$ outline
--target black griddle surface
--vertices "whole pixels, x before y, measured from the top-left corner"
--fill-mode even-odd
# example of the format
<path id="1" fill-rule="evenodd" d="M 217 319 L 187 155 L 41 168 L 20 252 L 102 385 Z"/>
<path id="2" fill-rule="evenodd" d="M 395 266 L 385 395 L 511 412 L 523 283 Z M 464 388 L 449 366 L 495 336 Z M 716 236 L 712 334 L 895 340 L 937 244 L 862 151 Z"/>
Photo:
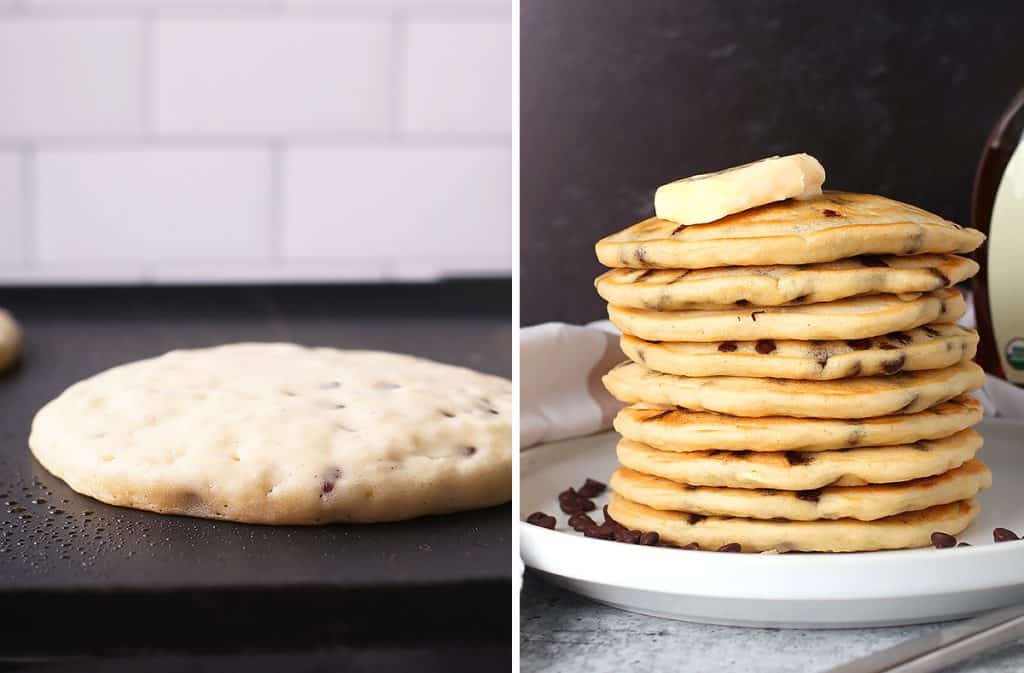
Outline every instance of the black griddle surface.
<path id="1" fill-rule="evenodd" d="M 281 627 L 270 641 L 302 645 L 306 640 L 281 638 L 291 624 L 313 622 L 306 632 L 341 634 L 375 642 L 421 642 L 449 636 L 464 639 L 511 638 L 511 506 L 390 524 L 307 527 L 268 527 L 154 514 L 109 506 L 77 494 L 40 467 L 30 456 L 26 441 L 34 412 L 69 385 L 112 366 L 178 349 L 241 341 L 289 341 L 307 345 L 388 350 L 410 353 L 509 377 L 512 369 L 511 284 L 506 281 L 478 281 L 424 286 L 240 288 L 24 289 L 0 291 L 0 305 L 12 311 L 26 331 L 26 346 L 21 365 L 0 378 L 0 595 L 6 620 L 55 608 L 88 610 L 93 620 L 116 619 L 122 626 L 122 641 L 132 641 L 129 614 L 147 620 L 146 632 L 163 618 L 178 620 L 186 613 L 194 626 L 208 617 L 227 627 L 273 618 Z M 202 648 L 244 638 L 239 629 L 204 642 L 197 627 L 194 641 Z M 338 618 L 342 605 L 353 609 L 354 617 Z M 97 616 L 99 607 L 120 616 Z"/>

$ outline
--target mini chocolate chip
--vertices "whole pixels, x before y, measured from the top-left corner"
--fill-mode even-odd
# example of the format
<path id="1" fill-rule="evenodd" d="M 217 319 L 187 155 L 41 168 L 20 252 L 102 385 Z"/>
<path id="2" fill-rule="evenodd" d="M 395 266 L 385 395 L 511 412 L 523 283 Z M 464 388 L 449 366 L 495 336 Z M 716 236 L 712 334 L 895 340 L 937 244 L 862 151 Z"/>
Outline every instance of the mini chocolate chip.
<path id="1" fill-rule="evenodd" d="M 737 345 L 735 342 L 727 341 L 719 344 L 717 350 L 720 352 L 733 352 L 737 350 Z"/>
<path id="2" fill-rule="evenodd" d="M 1018 535 L 1006 528 L 995 528 L 993 531 L 993 538 L 996 543 L 1015 540 L 1019 539 Z"/>
<path id="3" fill-rule="evenodd" d="M 743 551 L 740 543 L 733 542 L 735 543 L 729 543 L 720 547 L 717 551 L 721 552 L 732 553 L 737 553 Z"/>
<path id="4" fill-rule="evenodd" d="M 811 463 L 814 459 L 813 455 L 796 451 L 786 451 L 784 454 L 787 461 L 791 466 L 800 465 L 805 465 Z"/>
<path id="5" fill-rule="evenodd" d="M 940 336 L 940 332 L 928 326 L 924 326 L 922 329 L 925 333 L 932 337 Z"/>
<path id="6" fill-rule="evenodd" d="M 755 349 L 758 354 L 770 354 L 776 350 L 776 345 L 774 341 L 769 339 L 756 341 Z"/>
<path id="7" fill-rule="evenodd" d="M 465 456 L 472 456 L 477 452 L 477 448 L 473 446 L 468 446 L 463 448 L 463 452 Z"/>
<path id="8" fill-rule="evenodd" d="M 818 502 L 823 491 L 823 489 L 812 490 L 800 491 L 796 493 L 796 497 L 799 499 L 812 502 Z"/>
<path id="9" fill-rule="evenodd" d="M 567 514 L 574 514 L 580 512 L 586 512 L 594 510 L 596 507 L 595 503 L 591 500 L 582 497 L 578 497 L 573 500 L 560 502 L 560 507 L 563 512 Z"/>
<path id="10" fill-rule="evenodd" d="M 898 348 L 898 347 L 888 343 L 883 343 L 879 344 L 879 349 L 882 350 L 893 350 Z"/>
<path id="11" fill-rule="evenodd" d="M 750 301 L 745 299 L 735 300 L 735 305 L 740 306 L 746 306 L 750 304 Z"/>
<path id="12" fill-rule="evenodd" d="M 840 213 L 834 210 L 830 209 L 823 209 L 822 214 L 827 218 L 841 217 Z"/>
<path id="13" fill-rule="evenodd" d="M 755 317 L 759 314 L 762 314 L 767 312 L 763 310 L 759 310 L 761 311 L 755 311 L 750 314 L 751 319 L 755 322 L 756 322 L 757 318 Z"/>
<path id="14" fill-rule="evenodd" d="M 956 546 L 957 542 L 956 538 L 952 535 L 939 531 L 931 533 L 931 543 L 937 548 L 950 548 Z"/>
<path id="15" fill-rule="evenodd" d="M 610 540 L 614 539 L 615 531 L 615 527 L 606 522 L 606 523 L 588 528 L 583 531 L 584 536 L 587 537 L 606 540 Z"/>
<path id="16" fill-rule="evenodd" d="M 582 532 L 589 528 L 597 525 L 595 521 L 588 515 L 582 512 L 577 512 L 570 517 L 568 521 L 569 526 L 578 532 Z"/>
<path id="17" fill-rule="evenodd" d="M 658 533 L 653 531 L 643 532 L 638 541 L 638 544 L 646 546 L 654 546 L 658 544 L 660 540 L 660 537 Z"/>
<path id="18" fill-rule="evenodd" d="M 903 354 L 899 354 L 895 359 L 886 361 L 882 365 L 883 372 L 887 374 L 894 374 L 900 372 L 905 364 L 906 356 Z"/>
<path id="19" fill-rule="evenodd" d="M 556 518 L 539 511 L 529 515 L 526 520 L 527 523 L 549 529 L 554 529 L 556 524 Z"/>
<path id="20" fill-rule="evenodd" d="M 872 348 L 872 343 L 870 339 L 859 339 L 857 340 L 851 340 L 847 341 L 847 345 L 854 350 L 866 350 Z"/>
<path id="21" fill-rule="evenodd" d="M 943 272 L 936 268 L 929 268 L 928 271 L 934 276 L 938 278 L 941 282 L 943 286 L 950 286 L 950 280 Z"/>
<path id="22" fill-rule="evenodd" d="M 688 550 L 701 550 L 701 548 L 697 542 L 693 542 L 681 547 L 681 549 Z"/>
<path id="23" fill-rule="evenodd" d="M 897 342 L 902 345 L 908 344 L 912 342 L 912 337 L 902 332 L 893 332 L 886 335 L 886 337 Z"/>
<path id="24" fill-rule="evenodd" d="M 630 544 L 637 544 L 639 541 L 642 534 L 641 531 L 633 530 L 623 530 L 619 531 L 617 530 L 614 534 L 614 539 L 619 542 Z"/>
<path id="25" fill-rule="evenodd" d="M 603 493 L 607 488 L 606 484 L 590 478 L 586 478 L 584 485 L 577 491 L 582 496 L 588 498 L 593 498 Z"/>
<path id="26" fill-rule="evenodd" d="M 691 525 L 695 525 L 699 523 L 707 518 L 706 516 L 694 513 L 688 513 L 688 523 Z"/>
<path id="27" fill-rule="evenodd" d="M 330 493 L 334 488 L 334 482 L 324 481 L 322 484 L 322 493 Z"/>
<path id="28" fill-rule="evenodd" d="M 859 259 L 864 266 L 873 267 L 887 267 L 889 266 L 884 260 L 877 256 L 871 255 L 862 255 Z"/>

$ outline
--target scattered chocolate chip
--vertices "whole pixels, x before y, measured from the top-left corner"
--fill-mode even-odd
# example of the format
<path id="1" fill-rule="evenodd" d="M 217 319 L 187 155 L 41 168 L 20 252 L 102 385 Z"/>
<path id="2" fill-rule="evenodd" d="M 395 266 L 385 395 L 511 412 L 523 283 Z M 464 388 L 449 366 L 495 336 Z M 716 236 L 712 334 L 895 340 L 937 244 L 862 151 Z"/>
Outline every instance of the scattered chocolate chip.
<path id="1" fill-rule="evenodd" d="M 583 531 L 585 537 L 607 540 L 613 540 L 616 528 L 607 522 L 606 523 L 588 528 Z"/>
<path id="2" fill-rule="evenodd" d="M 912 342 L 912 337 L 902 332 L 893 332 L 886 335 L 887 338 L 897 342 L 902 345 L 908 344 Z"/>
<path id="3" fill-rule="evenodd" d="M 595 503 L 591 500 L 578 496 L 577 498 L 570 500 L 560 502 L 560 507 L 563 512 L 567 514 L 574 514 L 580 512 L 586 512 L 594 510 L 596 507 Z"/>
<path id="4" fill-rule="evenodd" d="M 823 209 L 822 214 L 827 218 L 841 217 L 840 213 L 834 210 L 830 209 Z"/>
<path id="5" fill-rule="evenodd" d="M 660 540 L 660 537 L 658 533 L 653 531 L 649 531 L 641 534 L 637 544 L 648 546 L 654 546 L 658 544 Z"/>
<path id="6" fill-rule="evenodd" d="M 993 538 L 996 543 L 1001 542 L 1017 540 L 1019 539 L 1018 535 L 1006 528 L 995 528 L 993 531 Z"/>
<path id="7" fill-rule="evenodd" d="M 787 461 L 791 466 L 810 464 L 814 459 L 813 455 L 796 451 L 786 451 L 784 454 Z"/>
<path id="8" fill-rule="evenodd" d="M 869 267 L 887 267 L 889 266 L 884 260 L 877 256 L 869 255 L 864 255 L 859 258 L 862 264 Z"/>
<path id="9" fill-rule="evenodd" d="M 681 547 L 681 549 L 688 550 L 699 550 L 701 549 L 698 543 L 696 542 L 693 542 Z"/>
<path id="10" fill-rule="evenodd" d="M 799 499 L 812 502 L 818 502 L 823 491 L 823 489 L 816 489 L 814 490 L 798 491 L 795 496 Z"/>
<path id="11" fill-rule="evenodd" d="M 578 532 L 582 532 L 589 528 L 597 525 L 595 521 L 588 515 L 582 512 L 578 512 L 570 516 L 568 523 L 570 527 Z"/>
<path id="12" fill-rule="evenodd" d="M 866 350 L 872 348 L 872 343 L 870 339 L 859 339 L 857 340 L 851 340 L 847 341 L 847 345 L 854 350 Z"/>
<path id="13" fill-rule="evenodd" d="M 549 529 L 554 529 L 556 524 L 556 518 L 539 511 L 529 515 L 526 520 L 527 523 Z"/>
<path id="14" fill-rule="evenodd" d="M 750 314 L 751 319 L 755 322 L 757 321 L 757 315 L 760 314 L 766 313 L 766 311 L 762 310 L 758 310 L 760 311 L 755 311 Z"/>
<path id="15" fill-rule="evenodd" d="M 721 552 L 732 553 L 736 553 L 741 552 L 742 548 L 740 544 L 734 542 L 721 546 L 717 551 Z"/>
<path id="16" fill-rule="evenodd" d="M 968 547 L 972 546 L 972 545 L 966 542 L 959 542 L 957 545 L 957 547 Z"/>
<path id="17" fill-rule="evenodd" d="M 952 535 L 939 531 L 931 533 L 931 541 L 935 548 L 951 548 L 957 545 L 957 539 Z"/>
<path id="18" fill-rule="evenodd" d="M 616 530 L 613 535 L 613 540 L 629 544 L 638 544 L 642 534 L 641 531 L 624 529 L 622 530 Z"/>
<path id="19" fill-rule="evenodd" d="M 882 350 L 893 350 L 898 348 L 898 347 L 888 343 L 883 343 L 879 344 L 879 349 Z"/>
<path id="20" fill-rule="evenodd" d="M 921 329 L 931 337 L 935 337 L 940 335 L 940 332 L 930 327 L 926 326 Z"/>
<path id="21" fill-rule="evenodd" d="M 690 525 L 694 525 L 706 519 L 708 517 L 694 513 L 688 513 L 688 521 Z"/>
<path id="22" fill-rule="evenodd" d="M 770 339 L 758 340 L 755 346 L 756 352 L 760 354 L 770 354 L 776 350 L 776 345 L 774 341 Z"/>
<path id="23" fill-rule="evenodd" d="M 604 493 L 607 487 L 605 483 L 589 478 L 587 478 L 581 488 L 577 491 L 579 495 L 588 498 L 592 498 Z"/>
<path id="24" fill-rule="evenodd" d="M 720 352 L 735 352 L 737 349 L 737 345 L 735 342 L 727 341 L 719 344 L 717 350 Z"/>
<path id="25" fill-rule="evenodd" d="M 735 305 L 740 306 L 746 306 L 750 304 L 750 300 L 741 299 L 735 301 Z"/>

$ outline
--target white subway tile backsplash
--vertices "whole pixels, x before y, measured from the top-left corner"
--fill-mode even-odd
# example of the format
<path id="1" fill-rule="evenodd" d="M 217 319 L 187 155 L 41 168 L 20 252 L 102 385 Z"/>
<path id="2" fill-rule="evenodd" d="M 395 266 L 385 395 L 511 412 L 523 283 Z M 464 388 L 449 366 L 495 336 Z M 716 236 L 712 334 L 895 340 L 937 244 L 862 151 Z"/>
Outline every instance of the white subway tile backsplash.
<path id="1" fill-rule="evenodd" d="M 155 29 L 153 91 L 157 132 L 179 134 L 319 134 L 386 131 L 389 121 L 389 88 L 391 24 L 384 18 L 340 18 L 322 19 L 279 18 L 159 21 Z"/>
<path id="2" fill-rule="evenodd" d="M 517 90 L 518 84 L 517 69 L 518 39 L 514 22 L 504 18 L 460 20 L 410 19 L 405 27 L 403 60 L 401 65 L 403 110 L 401 114 L 402 128 L 405 132 L 448 133 L 514 133 L 518 120 Z"/>
<path id="3" fill-rule="evenodd" d="M 19 155 L 12 152 L 0 152 L 0 267 L 5 263 L 23 261 L 23 225 L 22 167 Z"/>
<path id="4" fill-rule="evenodd" d="M 40 151 L 36 157 L 35 190 L 38 257 L 42 263 L 111 261 L 120 264 L 130 262 L 141 270 L 157 261 L 269 259 L 271 253 L 270 159 L 268 151 L 243 149 L 173 149 L 79 150 Z"/>
<path id="5" fill-rule="evenodd" d="M 41 19 L 6 16 L 0 20 L 0 137 L 99 135 L 119 135 L 137 133 L 141 130 L 142 64 L 142 27 L 139 21 L 112 19 Z"/>
<path id="6" fill-rule="evenodd" d="M 400 267 L 403 259 L 420 264 L 435 257 L 453 273 L 474 265 L 473 260 L 484 260 L 493 271 L 510 272 L 513 262 L 512 241 L 516 223 L 515 161 L 511 148 L 369 147 L 293 149 L 287 153 L 284 170 L 283 238 L 285 258 L 392 259 Z"/>

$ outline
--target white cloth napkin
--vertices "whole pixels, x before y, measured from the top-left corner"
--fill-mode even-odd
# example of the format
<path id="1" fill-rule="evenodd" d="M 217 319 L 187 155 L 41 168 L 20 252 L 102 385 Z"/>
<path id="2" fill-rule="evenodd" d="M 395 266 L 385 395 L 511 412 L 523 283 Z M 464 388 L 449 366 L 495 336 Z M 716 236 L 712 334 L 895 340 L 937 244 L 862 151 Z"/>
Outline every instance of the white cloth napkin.
<path id="1" fill-rule="evenodd" d="M 601 376 L 617 363 L 626 359 L 618 346 L 619 332 L 607 321 L 598 321 L 585 326 L 551 323 L 523 328 L 521 332 L 521 422 L 520 444 L 523 449 L 539 444 L 591 434 L 611 427 L 611 421 L 621 404 L 607 393 L 600 382 Z M 989 374 L 982 389 L 973 393 L 981 402 L 987 416 L 1024 418 L 1024 390 Z M 974 315 L 970 313 L 960 322 L 972 326 Z"/>

